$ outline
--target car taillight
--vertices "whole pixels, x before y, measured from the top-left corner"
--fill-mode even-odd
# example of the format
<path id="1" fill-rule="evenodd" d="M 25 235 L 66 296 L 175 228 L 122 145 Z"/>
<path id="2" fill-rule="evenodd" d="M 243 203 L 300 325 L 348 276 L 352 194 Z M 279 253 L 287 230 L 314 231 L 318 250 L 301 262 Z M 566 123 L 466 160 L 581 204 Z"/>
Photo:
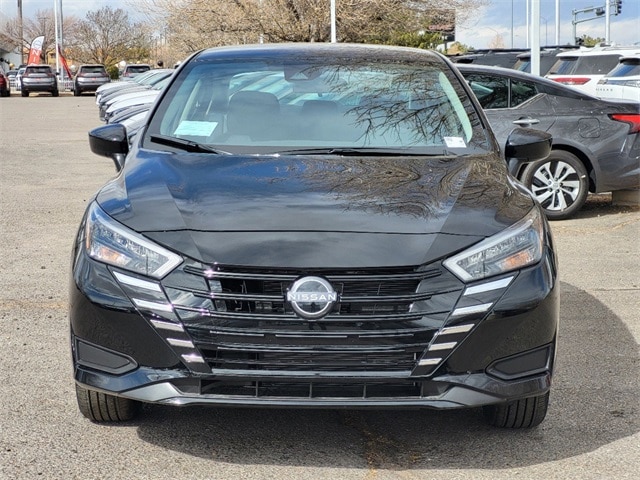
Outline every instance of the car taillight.
<path id="1" fill-rule="evenodd" d="M 556 77 L 558 78 L 553 78 L 554 81 L 568 85 L 583 85 L 589 82 L 591 79 L 587 77 Z"/>
<path id="2" fill-rule="evenodd" d="M 640 114 L 610 114 L 609 117 L 613 120 L 629 124 L 630 128 L 629 133 L 640 133 Z"/>

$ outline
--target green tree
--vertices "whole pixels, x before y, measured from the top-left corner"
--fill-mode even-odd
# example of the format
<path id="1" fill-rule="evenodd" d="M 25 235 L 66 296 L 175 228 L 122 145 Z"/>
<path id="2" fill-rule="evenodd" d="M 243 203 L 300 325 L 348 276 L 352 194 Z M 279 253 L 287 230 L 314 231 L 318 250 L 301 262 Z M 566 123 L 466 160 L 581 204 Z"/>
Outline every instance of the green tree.
<path id="1" fill-rule="evenodd" d="M 577 43 L 583 46 L 587 47 L 591 47 L 595 46 L 600 43 L 604 42 L 605 40 L 604 38 L 596 37 L 591 37 L 585 34 L 583 36 L 579 38 Z"/>

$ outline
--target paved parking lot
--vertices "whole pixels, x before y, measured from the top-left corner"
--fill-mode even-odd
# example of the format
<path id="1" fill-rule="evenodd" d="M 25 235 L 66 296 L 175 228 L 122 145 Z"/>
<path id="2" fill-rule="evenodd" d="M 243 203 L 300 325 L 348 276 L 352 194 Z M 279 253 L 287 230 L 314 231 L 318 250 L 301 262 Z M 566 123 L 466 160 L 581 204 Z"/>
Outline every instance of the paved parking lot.
<path id="1" fill-rule="evenodd" d="M 561 265 L 561 327 L 557 368 L 549 415 L 539 428 L 529 431 L 504 431 L 485 426 L 478 411 L 439 412 L 275 410 L 147 407 L 138 421 L 118 426 L 95 425 L 83 418 L 76 407 L 68 342 L 67 297 L 70 248 L 80 216 L 94 191 L 116 172 L 108 159 L 93 155 L 88 149 L 87 130 L 100 124 L 92 97 L 34 95 L 28 98 L 14 96 L 0 99 L 0 357 L 2 380 L 0 391 L 0 479 L 297 479 L 577 479 L 637 479 L 640 445 L 640 209 L 612 206 L 607 195 L 592 198 L 577 218 L 553 224 Z"/>

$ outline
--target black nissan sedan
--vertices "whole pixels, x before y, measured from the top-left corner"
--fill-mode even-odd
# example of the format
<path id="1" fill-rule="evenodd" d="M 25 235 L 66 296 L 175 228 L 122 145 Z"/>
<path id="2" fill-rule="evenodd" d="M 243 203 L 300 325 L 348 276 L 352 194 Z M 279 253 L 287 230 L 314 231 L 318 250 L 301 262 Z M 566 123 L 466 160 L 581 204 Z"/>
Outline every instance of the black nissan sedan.
<path id="1" fill-rule="evenodd" d="M 332 44 L 280 44 L 215 48 L 198 52 L 183 63 L 155 104 L 130 147 L 125 126 L 110 123 L 89 133 L 92 152 L 112 158 L 119 173 L 93 197 L 81 222 L 73 250 L 70 302 L 71 343 L 78 405 L 83 415 L 98 423 L 130 420 L 143 402 L 177 406 L 359 408 L 446 409 L 481 407 L 491 425 L 523 429 L 542 423 L 547 411 L 557 341 L 558 293 L 556 253 L 544 214 L 530 193 L 508 173 L 548 155 L 552 139 L 544 132 L 515 128 L 501 151 L 473 94 L 453 65 L 438 53 L 404 48 Z"/>

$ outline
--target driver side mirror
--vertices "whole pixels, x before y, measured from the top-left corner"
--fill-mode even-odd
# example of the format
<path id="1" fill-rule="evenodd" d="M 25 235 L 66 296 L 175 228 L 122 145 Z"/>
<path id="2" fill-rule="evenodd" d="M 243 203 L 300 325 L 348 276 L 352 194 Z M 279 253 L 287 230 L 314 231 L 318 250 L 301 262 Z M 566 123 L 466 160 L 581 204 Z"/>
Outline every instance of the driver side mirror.
<path id="1" fill-rule="evenodd" d="M 522 168 L 529 163 L 544 159 L 551 153 L 552 136 L 544 131 L 526 128 L 515 128 L 508 136 L 504 150 L 509 172 L 515 177 L 517 177 Z"/>

